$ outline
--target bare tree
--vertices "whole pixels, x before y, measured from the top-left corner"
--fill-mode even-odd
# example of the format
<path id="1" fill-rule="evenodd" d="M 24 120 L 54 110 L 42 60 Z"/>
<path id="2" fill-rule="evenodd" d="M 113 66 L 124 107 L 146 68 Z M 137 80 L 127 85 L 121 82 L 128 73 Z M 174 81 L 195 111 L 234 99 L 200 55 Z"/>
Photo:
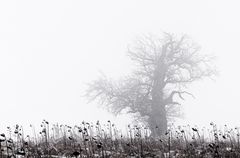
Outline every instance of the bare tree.
<path id="1" fill-rule="evenodd" d="M 197 80 L 199 80 L 205 77 L 213 77 L 216 73 L 216 69 L 211 64 L 213 58 L 209 56 L 200 54 L 200 48 L 197 44 L 193 43 L 191 39 L 186 36 L 181 36 L 181 38 L 176 37 L 172 34 L 164 33 L 163 38 L 150 35 L 144 36 L 136 40 L 135 43 L 128 48 L 128 55 L 136 65 L 136 68 L 131 75 L 127 76 L 119 82 L 115 82 L 104 76 L 90 83 L 86 95 L 91 100 L 98 99 L 102 104 L 107 106 L 114 114 L 118 114 L 124 110 L 130 113 L 137 113 L 142 118 L 144 118 L 151 130 L 152 136 L 160 136 L 166 132 L 168 125 L 168 118 L 172 115 L 179 111 L 175 107 L 179 107 L 181 99 L 184 99 L 184 95 L 193 95 L 189 92 L 187 92 L 187 85 Z"/>

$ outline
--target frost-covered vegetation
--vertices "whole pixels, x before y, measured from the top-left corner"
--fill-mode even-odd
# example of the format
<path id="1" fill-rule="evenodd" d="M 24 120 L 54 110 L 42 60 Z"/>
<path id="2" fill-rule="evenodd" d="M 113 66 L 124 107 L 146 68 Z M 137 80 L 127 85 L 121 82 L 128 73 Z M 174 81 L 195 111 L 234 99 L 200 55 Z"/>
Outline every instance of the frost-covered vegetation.
<path id="1" fill-rule="evenodd" d="M 34 125 L 30 125 L 31 131 L 32 131 L 30 135 L 25 135 L 24 130 L 22 126 L 16 125 L 13 127 L 7 127 L 7 132 L 0 134 L 0 158 L 11 157 L 72 157 L 89 158 L 100 157 L 105 158 L 109 157 L 118 158 L 130 157 L 132 158 L 143 157 L 148 158 L 156 157 L 160 158 L 171 157 L 179 158 L 188 157 L 200 158 L 223 157 L 240 157 L 239 128 L 230 128 L 226 126 L 220 130 L 218 128 L 213 122 L 209 129 L 205 128 L 200 129 L 196 127 L 186 126 L 170 127 L 162 137 L 152 137 L 150 131 L 147 127 L 134 125 L 129 125 L 126 132 L 124 134 L 110 121 L 106 122 L 106 124 L 102 124 L 99 122 L 93 123 L 83 122 L 79 125 L 74 126 L 51 124 L 48 121 L 44 120 L 40 127 L 40 131 L 35 129 Z M 158 130 L 157 126 L 154 130 Z"/>

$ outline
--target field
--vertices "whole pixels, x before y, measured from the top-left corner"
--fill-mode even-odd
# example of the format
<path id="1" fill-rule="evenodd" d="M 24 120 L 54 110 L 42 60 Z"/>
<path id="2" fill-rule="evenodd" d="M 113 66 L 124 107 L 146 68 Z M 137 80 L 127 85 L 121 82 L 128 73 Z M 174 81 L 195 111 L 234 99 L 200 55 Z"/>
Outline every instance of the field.
<path id="1" fill-rule="evenodd" d="M 95 158 L 99 157 L 106 158 L 111 157 L 122 158 L 126 157 L 133 158 L 150 158 L 154 157 L 159 158 L 165 158 L 169 157 L 176 158 L 182 158 L 186 157 L 193 158 L 205 158 L 220 157 L 233 158 L 240 157 L 239 128 L 230 128 L 226 125 L 220 131 L 215 123 L 210 123 L 210 129 L 204 128 L 200 129 L 196 127 L 185 126 L 171 127 L 169 129 L 163 136 L 157 138 L 153 138 L 149 129 L 143 126 L 129 125 L 127 129 L 127 132 L 123 133 L 115 127 L 111 120 L 102 125 L 100 122 L 93 123 L 83 122 L 78 126 L 74 126 L 51 124 L 48 121 L 44 120 L 40 126 L 40 131 L 37 131 L 33 125 L 30 125 L 31 131 L 31 135 L 24 135 L 24 130 L 22 126 L 16 125 L 13 127 L 7 127 L 7 132 L 0 134 L 0 158 L 15 157 L 66 157 Z M 154 130 L 158 130 L 157 126 Z"/>

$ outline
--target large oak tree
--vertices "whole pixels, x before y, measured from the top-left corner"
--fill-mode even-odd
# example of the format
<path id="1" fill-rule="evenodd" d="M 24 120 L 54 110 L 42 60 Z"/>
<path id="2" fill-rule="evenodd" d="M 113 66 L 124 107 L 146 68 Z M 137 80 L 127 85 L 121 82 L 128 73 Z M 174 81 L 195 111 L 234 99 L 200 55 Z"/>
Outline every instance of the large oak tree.
<path id="1" fill-rule="evenodd" d="M 216 74 L 215 67 L 211 65 L 213 57 L 200 53 L 200 47 L 189 38 L 185 36 L 178 37 L 168 33 L 163 33 L 163 36 L 159 37 L 151 35 L 147 35 L 137 39 L 133 44 L 129 46 L 127 54 L 136 66 L 131 75 L 124 77 L 124 79 L 118 82 L 111 80 L 104 76 L 90 83 L 86 94 L 87 94 L 88 99 L 93 100 L 98 99 L 103 105 L 107 105 L 114 114 L 119 114 L 124 110 L 130 113 L 137 113 L 142 118 L 144 118 L 150 129 L 153 136 L 160 136 L 166 132 L 168 125 L 168 117 L 177 112 L 175 108 L 181 104 L 181 99 L 184 99 L 185 95 L 193 95 L 187 91 L 187 85 L 193 82 L 206 77 L 211 77 Z"/>

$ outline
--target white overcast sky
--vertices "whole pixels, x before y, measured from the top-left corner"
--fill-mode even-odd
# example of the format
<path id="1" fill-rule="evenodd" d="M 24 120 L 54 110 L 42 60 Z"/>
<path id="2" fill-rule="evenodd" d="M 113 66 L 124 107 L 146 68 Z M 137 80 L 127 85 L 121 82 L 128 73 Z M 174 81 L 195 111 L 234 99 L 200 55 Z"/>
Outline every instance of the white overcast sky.
<path id="1" fill-rule="evenodd" d="M 201 125 L 207 124 L 212 121 L 240 126 L 240 92 L 240 61 L 240 17 L 239 1 L 203 0 L 155 0 L 148 0 L 144 1 L 138 0 L 98 0 L 94 1 L 68 0 L 43 0 L 39 1 L 33 0 L 9 0 L 0 2 L 0 121 L 0 126 L 18 123 L 23 124 L 39 124 L 43 118 L 51 122 L 70 123 L 76 124 L 84 120 L 101 120 L 115 119 L 105 111 L 98 108 L 96 103 L 86 104 L 85 99 L 80 97 L 84 91 L 84 84 L 99 77 L 99 71 L 104 72 L 107 76 L 115 78 L 123 76 L 130 71 L 129 61 L 125 54 L 128 43 L 132 42 L 136 36 L 146 33 L 159 34 L 164 31 L 181 35 L 188 34 L 193 40 L 201 45 L 203 53 L 213 53 L 217 58 L 216 63 L 221 75 L 215 81 L 207 80 L 194 84 L 190 89 L 197 99 L 189 99 L 184 102 L 185 118 L 183 122 Z M 127 121 L 124 116 L 115 120 L 118 123 Z"/>

